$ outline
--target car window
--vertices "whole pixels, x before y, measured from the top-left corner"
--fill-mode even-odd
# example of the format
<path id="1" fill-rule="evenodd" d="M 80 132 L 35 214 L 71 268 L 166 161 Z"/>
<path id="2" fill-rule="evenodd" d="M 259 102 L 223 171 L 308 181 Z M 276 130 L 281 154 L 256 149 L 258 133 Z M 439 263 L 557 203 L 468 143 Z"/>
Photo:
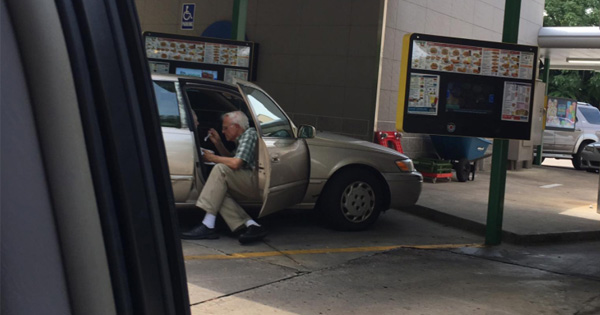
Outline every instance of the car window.
<path id="1" fill-rule="evenodd" d="M 595 108 L 583 107 L 579 107 L 580 110 L 583 115 L 588 122 L 592 124 L 600 125 L 600 112 L 599 110 Z"/>
<path id="2" fill-rule="evenodd" d="M 293 137 L 292 129 L 289 121 L 285 115 L 270 98 L 270 97 L 261 91 L 247 86 L 242 86 L 242 90 L 246 95 L 255 114 L 260 124 L 260 131 L 262 136 L 270 137 L 289 138 Z"/>
<path id="3" fill-rule="evenodd" d="M 245 106 L 243 100 L 239 94 L 234 94 L 217 90 L 203 89 L 191 88 L 187 88 L 186 91 L 190 104 L 193 110 L 198 111 L 219 112 L 220 114 L 231 111 L 239 110 Z M 219 120 L 220 116 L 216 118 Z"/>
<path id="4" fill-rule="evenodd" d="M 181 128 L 181 121 L 176 91 L 175 82 L 163 81 L 154 81 L 153 85 L 158 106 L 160 121 L 162 127 L 170 127 Z"/>

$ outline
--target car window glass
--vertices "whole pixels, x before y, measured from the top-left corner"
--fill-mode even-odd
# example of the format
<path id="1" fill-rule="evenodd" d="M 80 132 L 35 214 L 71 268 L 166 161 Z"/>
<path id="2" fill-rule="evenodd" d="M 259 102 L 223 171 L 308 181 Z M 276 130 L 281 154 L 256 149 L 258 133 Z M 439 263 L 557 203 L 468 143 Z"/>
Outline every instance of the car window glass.
<path id="1" fill-rule="evenodd" d="M 175 86 L 175 82 L 161 81 L 155 81 L 153 84 L 154 89 L 159 112 L 161 127 L 170 127 L 181 128 L 181 121 Z"/>
<path id="2" fill-rule="evenodd" d="M 292 130 L 289 120 L 271 99 L 271 98 L 259 90 L 246 86 L 242 86 L 242 89 L 246 95 L 254 112 L 260 124 L 261 135 L 268 137 L 290 138 L 294 136 Z"/>
<path id="3" fill-rule="evenodd" d="M 226 92 L 216 90 L 204 89 L 188 88 L 186 91 L 192 109 L 196 110 L 209 111 L 223 113 L 238 110 L 244 106 L 244 102 L 241 96 Z"/>
<path id="4" fill-rule="evenodd" d="M 579 107 L 580 110 L 583 115 L 588 122 L 592 124 L 600 125 L 600 112 L 598 109 L 594 108 L 583 107 Z"/>

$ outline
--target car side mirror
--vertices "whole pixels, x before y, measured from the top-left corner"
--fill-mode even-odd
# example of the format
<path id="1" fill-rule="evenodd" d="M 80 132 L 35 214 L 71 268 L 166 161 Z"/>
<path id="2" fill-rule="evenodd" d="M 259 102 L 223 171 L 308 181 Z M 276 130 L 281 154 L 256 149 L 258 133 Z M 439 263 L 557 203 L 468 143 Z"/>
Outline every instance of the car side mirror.
<path id="1" fill-rule="evenodd" d="M 316 130 L 314 126 L 308 125 L 302 125 L 299 127 L 298 134 L 298 138 L 314 138 L 316 134 Z"/>

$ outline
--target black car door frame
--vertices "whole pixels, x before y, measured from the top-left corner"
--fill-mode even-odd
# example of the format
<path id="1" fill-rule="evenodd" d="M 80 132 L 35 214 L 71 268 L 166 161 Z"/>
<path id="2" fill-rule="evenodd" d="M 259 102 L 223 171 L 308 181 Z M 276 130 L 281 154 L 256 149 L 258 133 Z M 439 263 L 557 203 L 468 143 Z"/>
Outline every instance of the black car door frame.
<path id="1" fill-rule="evenodd" d="M 37 0 L 5 0 L 17 35 L 28 85 L 32 91 L 31 99 L 40 133 L 44 132 L 44 119 L 49 119 L 51 115 L 41 116 L 41 107 L 51 108 L 55 105 L 43 99 L 44 85 L 49 81 L 61 80 L 50 71 L 40 71 L 37 58 L 51 61 L 53 51 L 46 51 L 39 44 L 41 37 L 50 45 L 65 41 L 83 130 L 104 246 L 93 250 L 106 252 L 115 311 L 119 314 L 190 314 L 185 271 L 176 215 L 157 109 L 143 47 L 137 14 L 133 0 L 58 0 L 44 3 L 53 11 L 58 12 L 62 33 L 52 32 L 52 38 L 45 38 L 44 24 L 54 17 L 49 10 L 45 13 Z M 54 201 L 54 206 L 72 313 L 98 313 L 92 311 L 94 283 L 83 283 L 79 278 L 87 257 L 78 256 L 67 243 L 85 245 L 85 239 L 75 240 L 67 231 L 77 229 L 76 222 L 63 222 L 65 215 L 78 209 L 61 209 Z M 42 148 L 45 159 L 49 159 L 47 148 Z"/>

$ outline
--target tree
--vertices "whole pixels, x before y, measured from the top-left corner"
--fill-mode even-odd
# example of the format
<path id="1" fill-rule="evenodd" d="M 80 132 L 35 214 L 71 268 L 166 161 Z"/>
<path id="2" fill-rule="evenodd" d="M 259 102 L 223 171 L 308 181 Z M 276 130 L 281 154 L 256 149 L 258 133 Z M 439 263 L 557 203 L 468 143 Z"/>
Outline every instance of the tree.
<path id="1" fill-rule="evenodd" d="M 576 71 L 554 70 L 550 72 L 549 96 L 571 98 L 590 103 L 597 107 L 600 103 L 600 73 L 592 71 Z M 544 26 L 597 26 L 600 22 L 600 0 L 546 0 L 544 19 Z"/>
<path id="2" fill-rule="evenodd" d="M 595 26 L 599 25 L 600 21 L 599 11 L 600 7 L 600 0 L 546 0 L 544 19 L 544 26 Z"/>
<path id="3" fill-rule="evenodd" d="M 548 91 L 548 96 L 576 99 L 576 100 L 589 103 L 597 107 L 600 102 L 600 74 L 593 71 L 578 71 L 556 70 L 550 70 L 550 81 Z"/>

